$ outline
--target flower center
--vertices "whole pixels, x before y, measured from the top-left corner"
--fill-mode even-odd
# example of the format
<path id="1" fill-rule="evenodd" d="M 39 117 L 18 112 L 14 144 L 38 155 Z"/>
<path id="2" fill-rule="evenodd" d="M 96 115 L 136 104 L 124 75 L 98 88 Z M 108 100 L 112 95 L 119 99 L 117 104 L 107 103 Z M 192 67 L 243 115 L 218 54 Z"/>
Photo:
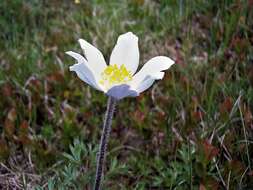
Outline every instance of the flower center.
<path id="1" fill-rule="evenodd" d="M 102 78 L 101 76 L 100 84 L 104 85 L 105 87 L 109 88 L 114 85 L 123 84 L 127 82 L 132 80 L 132 77 L 131 72 L 126 69 L 125 65 L 122 64 L 119 68 L 115 63 L 114 65 L 110 65 L 106 67 L 106 68 L 101 74 Z"/>

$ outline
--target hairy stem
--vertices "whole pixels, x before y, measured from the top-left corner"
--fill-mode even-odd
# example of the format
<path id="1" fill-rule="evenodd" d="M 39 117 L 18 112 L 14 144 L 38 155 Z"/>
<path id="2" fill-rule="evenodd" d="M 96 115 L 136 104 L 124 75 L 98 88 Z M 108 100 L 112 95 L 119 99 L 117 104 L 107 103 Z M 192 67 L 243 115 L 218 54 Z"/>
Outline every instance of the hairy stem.
<path id="1" fill-rule="evenodd" d="M 95 181 L 94 186 L 94 190 L 100 190 L 101 184 L 101 180 L 103 175 L 103 171 L 106 157 L 106 152 L 108 141 L 110 135 L 112 119 L 113 118 L 113 114 L 115 107 L 116 103 L 116 99 L 112 97 L 109 97 L 108 99 L 107 106 L 107 110 L 105 116 L 103 127 L 103 130 L 100 142 L 100 146 L 99 151 L 97 157 L 97 165 Z"/>

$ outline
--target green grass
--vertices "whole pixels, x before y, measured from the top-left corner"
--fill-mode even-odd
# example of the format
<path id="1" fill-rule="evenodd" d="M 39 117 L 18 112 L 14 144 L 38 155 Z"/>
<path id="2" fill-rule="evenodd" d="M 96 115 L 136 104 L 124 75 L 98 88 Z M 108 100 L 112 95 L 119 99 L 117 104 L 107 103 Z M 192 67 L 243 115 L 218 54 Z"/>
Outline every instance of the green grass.
<path id="1" fill-rule="evenodd" d="M 79 4 L 69 1 L 54 0 L 45 2 L 41 1 L 16 0 L 0 2 L 0 98 L 0 129 L 1 135 L 0 142 L 1 174 L 7 174 L 0 178 L 0 187 L 4 189 L 91 189 L 95 170 L 95 160 L 107 98 L 101 93 L 92 89 L 82 82 L 67 69 L 74 61 L 63 53 L 69 50 L 81 51 L 77 42 L 78 38 L 83 38 L 96 45 L 103 53 L 107 61 L 119 34 L 131 31 L 138 35 L 142 64 L 150 58 L 157 55 L 165 55 L 173 58 L 177 62 L 166 74 L 165 78 L 157 83 L 150 89 L 137 98 L 130 98 L 120 101 L 116 111 L 109 146 L 104 189 L 140 190 L 155 189 L 253 189 L 253 148 L 252 143 L 253 109 L 253 35 L 252 26 L 253 6 L 251 1 L 241 0 L 208 1 L 204 0 L 189 1 L 185 0 L 163 0 L 159 1 L 145 0 L 104 1 L 100 0 L 83 1 Z"/>

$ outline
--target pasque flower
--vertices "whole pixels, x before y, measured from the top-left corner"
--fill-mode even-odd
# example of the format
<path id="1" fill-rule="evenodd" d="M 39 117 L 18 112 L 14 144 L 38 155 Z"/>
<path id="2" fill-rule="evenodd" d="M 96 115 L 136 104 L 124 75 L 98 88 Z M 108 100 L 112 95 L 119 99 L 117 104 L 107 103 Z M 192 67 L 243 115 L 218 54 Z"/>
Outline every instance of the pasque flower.
<path id="1" fill-rule="evenodd" d="M 114 109 L 117 101 L 125 97 L 133 97 L 137 96 L 142 92 L 149 88 L 153 84 L 155 80 L 161 79 L 165 76 L 163 70 L 167 70 L 170 66 L 174 64 L 174 61 L 167 57 L 163 56 L 158 56 L 151 59 L 143 66 L 141 70 L 136 73 L 139 63 L 139 58 L 138 37 L 131 32 L 129 32 L 119 36 L 111 55 L 109 65 L 107 65 L 101 52 L 95 47 L 83 39 L 79 39 L 79 42 L 84 52 L 85 57 L 72 51 L 65 52 L 76 60 L 78 62 L 70 67 L 70 71 L 75 71 L 79 78 L 96 89 L 102 91 L 109 96 L 107 106 L 107 110 L 105 116 L 102 135 L 101 134 L 100 147 L 97 156 L 97 166 L 94 184 L 94 190 L 101 190 L 101 182 L 103 175 L 103 169 L 105 164 L 106 152 L 110 132 Z"/>
<path id="2" fill-rule="evenodd" d="M 95 47 L 83 39 L 79 39 L 79 42 L 84 52 L 85 57 L 72 51 L 65 52 L 74 58 L 78 62 L 70 67 L 70 71 L 75 71 L 80 79 L 96 89 L 103 92 L 109 96 L 118 100 L 128 96 L 133 97 L 137 96 L 142 92 L 149 88 L 155 82 L 153 81 L 161 79 L 165 76 L 163 71 L 168 69 L 174 64 L 173 60 L 165 56 L 158 56 L 151 59 L 136 73 L 139 63 L 139 58 L 138 37 L 131 32 L 129 32 L 119 36 L 116 44 L 111 54 L 109 65 L 107 65 L 101 52 Z"/>

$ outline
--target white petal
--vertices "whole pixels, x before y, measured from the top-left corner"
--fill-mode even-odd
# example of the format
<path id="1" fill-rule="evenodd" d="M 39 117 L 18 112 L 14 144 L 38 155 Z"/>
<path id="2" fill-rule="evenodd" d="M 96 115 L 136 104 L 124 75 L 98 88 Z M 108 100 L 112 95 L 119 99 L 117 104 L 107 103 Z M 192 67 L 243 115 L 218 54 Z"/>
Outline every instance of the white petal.
<path id="1" fill-rule="evenodd" d="M 117 64 L 115 65 L 121 66 L 123 63 L 127 69 L 127 70 L 131 71 L 132 76 L 136 71 L 138 67 L 139 63 L 139 54 L 138 41 L 138 37 L 131 32 L 129 32 L 119 36 L 116 44 L 112 52 L 110 59 L 110 65 L 112 65 Z"/>
<path id="2" fill-rule="evenodd" d="M 68 52 L 64 52 L 69 55 L 75 59 L 76 59 L 78 63 L 82 63 L 82 62 L 86 63 L 87 61 L 83 56 L 78 53 L 71 51 L 66 51 Z"/>
<path id="3" fill-rule="evenodd" d="M 119 100 L 120 99 L 127 97 L 134 97 L 139 95 L 139 93 L 137 91 L 131 90 L 129 85 L 123 84 L 121 85 L 119 85 L 115 86 L 108 90 L 106 94 L 109 96 L 111 96 Z"/>
<path id="4" fill-rule="evenodd" d="M 80 45 L 83 50 L 87 60 L 90 68 L 95 72 L 98 74 L 101 74 L 104 70 L 106 66 L 107 66 L 104 58 L 102 53 L 95 47 L 86 41 L 82 39 L 77 40 L 79 41 Z"/>
<path id="5" fill-rule="evenodd" d="M 164 72 L 161 72 L 170 68 L 170 66 L 174 64 L 174 61 L 167 57 L 163 56 L 158 56 L 151 59 L 145 64 L 144 65 L 140 71 L 133 76 L 133 80 L 128 84 L 131 86 L 131 89 L 135 89 L 136 90 L 140 93 L 149 88 L 153 83 L 156 80 L 162 79 L 164 76 Z"/>
<path id="6" fill-rule="evenodd" d="M 65 53 L 71 56 L 77 60 L 77 63 L 69 67 L 70 71 L 75 71 L 77 75 L 80 79 L 88 84 L 98 90 L 103 91 L 101 87 L 97 84 L 94 74 L 90 68 L 88 67 L 86 59 L 79 54 L 71 51 L 69 51 Z"/>
<path id="7" fill-rule="evenodd" d="M 150 76 L 147 76 L 145 80 L 141 82 L 135 90 L 139 93 L 143 92 L 144 91 L 150 87 L 151 87 L 155 80 L 155 79 Z"/>

